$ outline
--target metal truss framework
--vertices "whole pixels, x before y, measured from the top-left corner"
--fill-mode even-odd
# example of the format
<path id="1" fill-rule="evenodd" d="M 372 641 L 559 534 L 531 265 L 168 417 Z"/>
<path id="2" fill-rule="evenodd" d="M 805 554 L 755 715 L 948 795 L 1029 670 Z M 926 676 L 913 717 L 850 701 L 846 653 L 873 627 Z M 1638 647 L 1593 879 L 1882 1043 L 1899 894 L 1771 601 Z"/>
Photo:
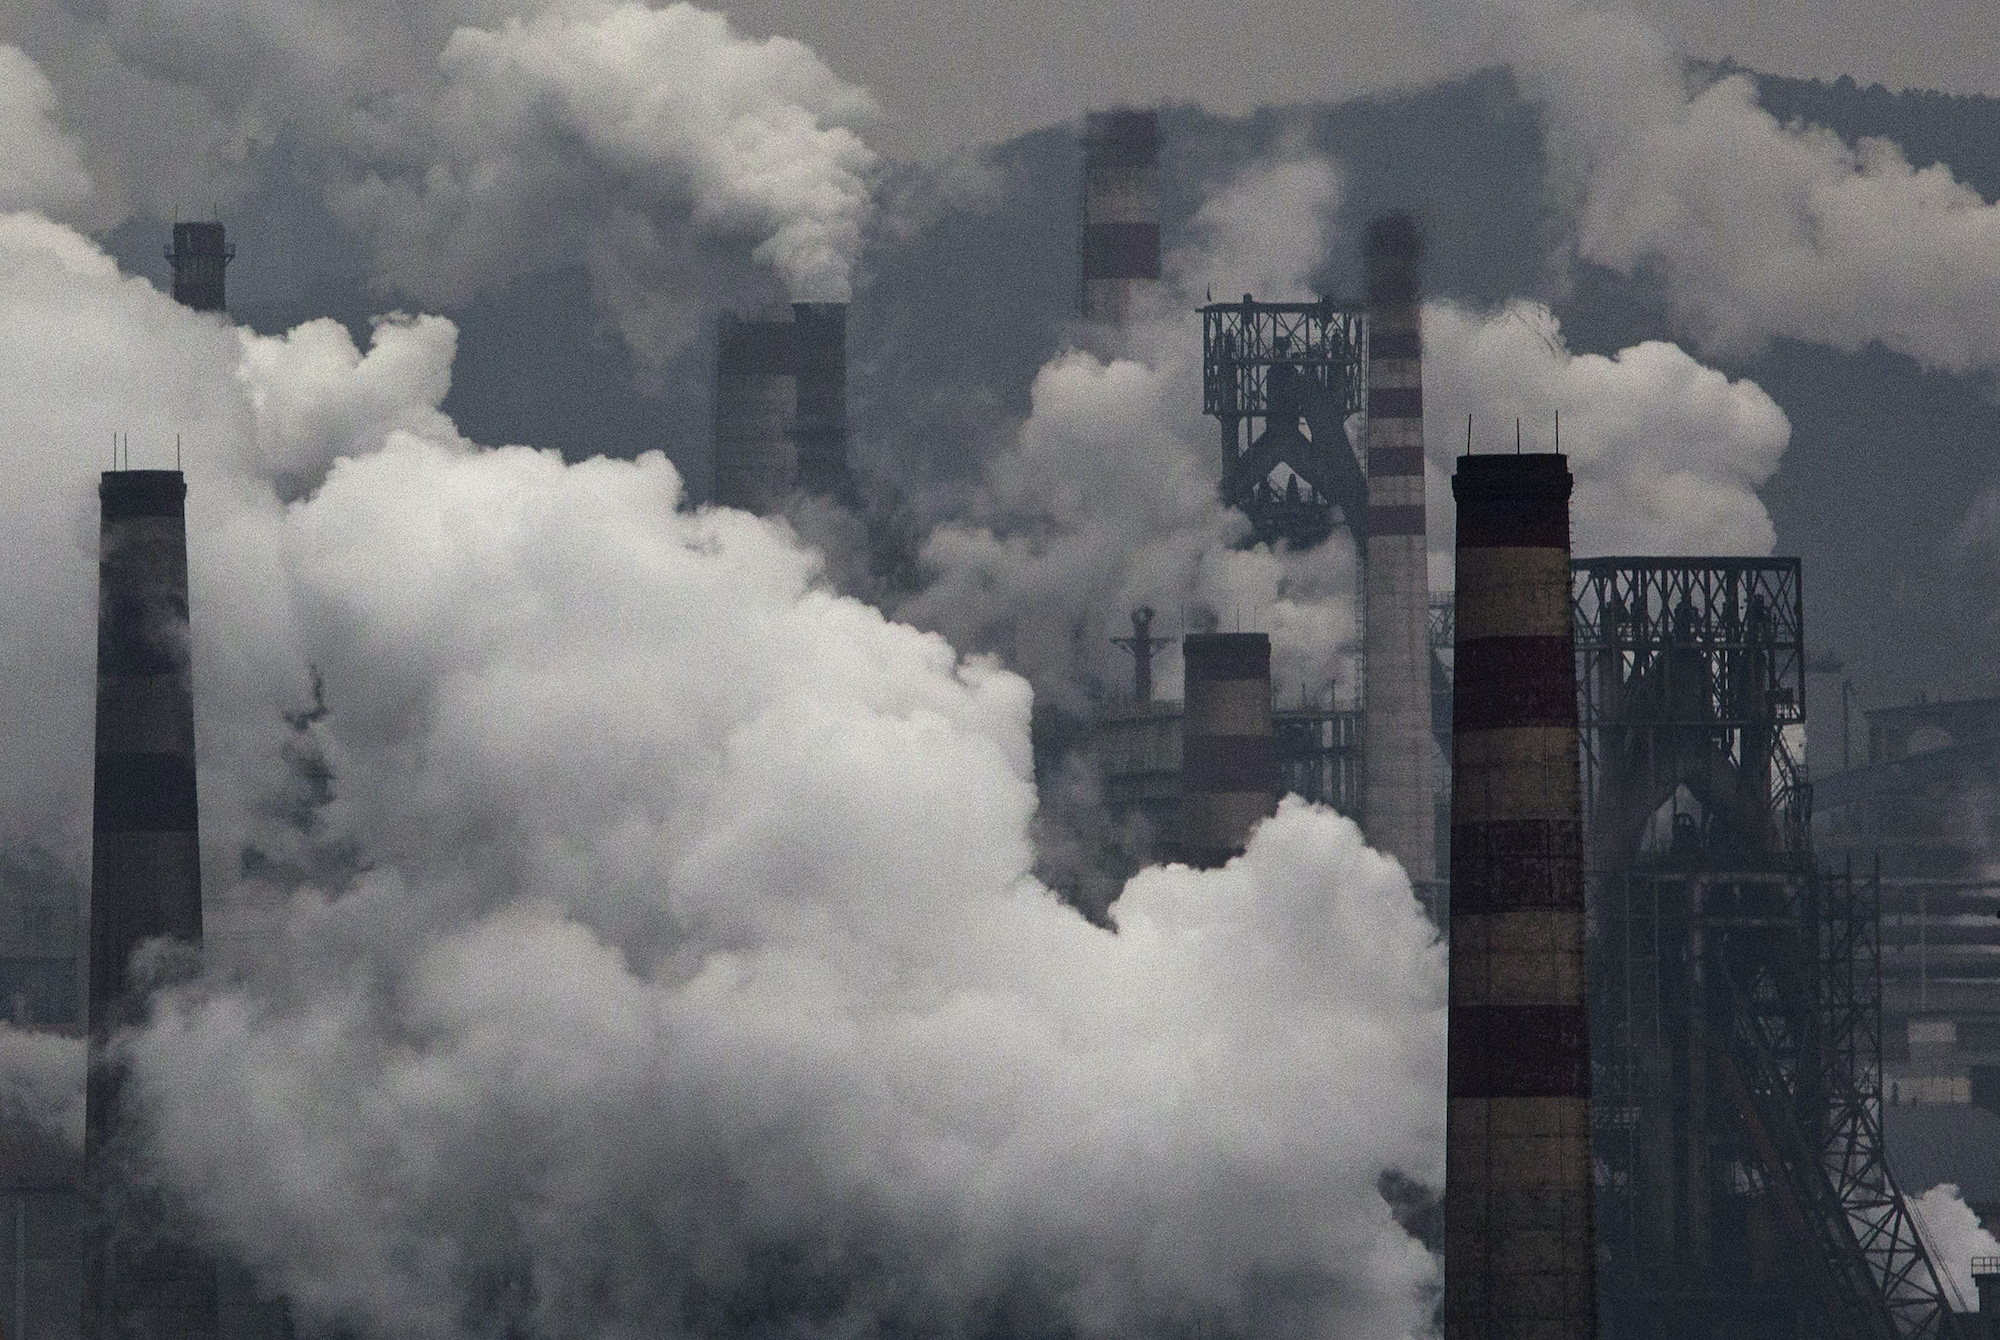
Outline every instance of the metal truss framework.
<path id="1" fill-rule="evenodd" d="M 1296 794 L 1311 802 L 1326 804 L 1346 815 L 1358 815 L 1360 781 L 1359 712 L 1334 708 L 1303 707 L 1274 710 L 1274 748 L 1279 776 L 1278 795 Z"/>
<path id="2" fill-rule="evenodd" d="M 1202 309 L 1204 353 L 1204 412 L 1220 420 L 1222 453 L 1221 497 L 1247 514 L 1257 540 L 1310 548 L 1330 535 L 1336 516 L 1360 537 L 1366 523 L 1366 479 L 1345 432 L 1345 419 L 1365 406 L 1366 328 L 1362 314 L 1324 299 L 1314 303 L 1259 303 L 1246 294 L 1241 302 L 1210 304 Z M 1292 475 L 1281 487 L 1270 480 L 1282 465 Z"/>
<path id="3" fill-rule="evenodd" d="M 1865 881 L 1856 881 L 1849 863 L 1837 878 L 1822 881 L 1824 1053 L 1831 1118 L 1822 1135 L 1818 1158 L 1868 1261 L 1900 1337 L 1950 1337 L 1954 1332 L 1952 1308 L 1908 1209 L 1882 1157 L 1880 1035 L 1880 862 Z"/>
<path id="4" fill-rule="evenodd" d="M 1844 1335 L 1859 1340 L 1924 1340 L 1952 1335 L 1952 1312 L 1883 1156 L 1880 1117 L 1878 881 L 1819 872 L 1808 843 L 1810 798 L 1784 728 L 1803 723 L 1803 620 L 1797 560 L 1666 560 L 1610 558 L 1572 564 L 1592 867 L 1595 1127 L 1600 1173 L 1599 1223 L 1608 1252 L 1606 1334 L 1657 1336 Z"/>
<path id="5" fill-rule="evenodd" d="M 1644 838 L 1640 828 L 1678 794 L 1685 803 L 1676 812 L 1699 826 L 1695 836 L 1705 848 L 1727 847 L 1746 854 L 1804 850 L 1806 839 L 1801 773 L 1785 729 L 1804 722 L 1804 641 L 1799 560 L 1663 559 L 1612 557 L 1573 561 L 1586 812 L 1591 826 L 1613 850 L 1635 850 Z"/>

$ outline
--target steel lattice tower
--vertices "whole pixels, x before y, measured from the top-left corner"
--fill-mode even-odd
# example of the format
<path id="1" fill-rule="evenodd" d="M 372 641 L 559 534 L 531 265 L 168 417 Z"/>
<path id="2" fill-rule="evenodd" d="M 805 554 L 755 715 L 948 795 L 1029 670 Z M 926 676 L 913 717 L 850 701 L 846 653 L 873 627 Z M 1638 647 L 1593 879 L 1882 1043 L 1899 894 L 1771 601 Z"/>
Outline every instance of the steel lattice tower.
<path id="1" fill-rule="evenodd" d="M 1599 1172 L 1599 1230 L 1606 1247 L 1604 1332 L 1615 1340 L 1832 1336 L 1893 1340 L 1950 1334 L 1951 1311 L 1883 1157 L 1880 1123 L 1879 1005 L 1874 884 L 1818 870 L 1809 842 L 1810 791 L 1792 751 L 1805 716 L 1803 604 L 1798 560 L 1603 558 L 1573 564 L 1593 936 L 1594 1152 Z"/>

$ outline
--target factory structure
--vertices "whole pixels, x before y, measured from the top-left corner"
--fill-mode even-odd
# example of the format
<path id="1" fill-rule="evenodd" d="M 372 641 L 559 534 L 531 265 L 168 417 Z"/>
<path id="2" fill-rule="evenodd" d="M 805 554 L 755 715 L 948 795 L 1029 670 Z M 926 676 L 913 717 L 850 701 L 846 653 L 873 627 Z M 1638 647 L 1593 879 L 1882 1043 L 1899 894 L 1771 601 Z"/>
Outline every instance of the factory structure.
<path id="1" fill-rule="evenodd" d="M 217 1272 L 135 1171 L 121 1107 L 122 1070 L 111 1042 L 119 1030 L 142 1022 L 156 977 L 137 978 L 136 952 L 148 943 L 163 942 L 170 950 L 148 961 L 163 975 L 186 974 L 197 965 L 203 927 L 185 514 L 186 484 L 180 471 L 119 469 L 101 476 L 97 683 L 89 936 L 88 1065 L 83 1185 L 86 1233 L 81 1332 L 84 1336 L 211 1337 L 218 1335 Z"/>
<path id="2" fill-rule="evenodd" d="M 132 469 L 114 446 L 113 468 L 100 476 L 91 864 L 87 894 L 57 863 L 32 849 L 0 855 L 0 991 L 11 1027 L 81 1042 L 87 1061 L 82 1150 L 38 1127 L 0 1120 L 0 1335 L 13 1340 L 213 1340 L 276 1340 L 291 1333 L 283 1304 L 262 1295 L 239 1264 L 213 1259 L 141 1170 L 121 1105 L 122 1071 L 109 1042 L 118 1030 L 143 1018 L 152 989 L 197 970 L 204 933 L 188 584 L 187 484 L 181 470 Z M 226 311 L 225 269 L 234 254 L 220 222 L 175 223 L 167 257 L 173 299 L 196 312 Z"/>
<path id="3" fill-rule="evenodd" d="M 1803 574 L 1796 558 L 1571 557 L 1569 461 L 1557 452 L 1458 456 L 1450 479 L 1458 542 L 1451 595 L 1429 590 L 1420 224 L 1397 211 L 1367 224 L 1362 301 L 1251 293 L 1202 306 L 1202 409 L 1218 424 L 1217 496 L 1243 513 L 1250 542 L 1309 548 L 1344 536 L 1357 557 L 1360 660 L 1348 693 L 1284 699 L 1265 632 L 1164 626 L 1147 607 L 1100 635 L 1130 657 L 1130 686 L 1104 684 L 1080 738 L 1131 866 L 1156 859 L 1225 866 L 1289 793 L 1339 809 L 1405 869 L 1450 954 L 1442 1323 L 1447 1340 L 1971 1339 L 2000 1314 L 2000 1259 L 1974 1263 L 1985 1319 L 1956 1290 L 1906 1189 L 1960 1181 L 1975 1209 L 2000 1215 L 2000 888 L 1986 855 L 2000 837 L 2000 699 L 1869 710 L 1860 760 L 1843 710 L 1838 767 L 1805 770 L 1808 658 Z M 204 937 L 188 613 L 186 483 L 179 471 L 118 469 L 102 475 L 92 856 L 87 917 L 60 873 L 0 862 L 0 1001 L 14 1024 L 84 1038 L 90 1059 L 82 1157 L 33 1130 L 0 1126 L 0 1334 L 19 1340 L 289 1335 L 284 1311 L 204 1252 L 130 1168 L 111 1036 L 147 1008 L 134 951 L 164 941 L 148 973 L 190 971 Z M 849 507 L 847 305 L 798 301 L 718 323 L 713 398 L 714 501 L 766 516 L 813 498 Z M 1159 301 L 1161 129 L 1151 110 L 1090 115 L 1081 144 L 1077 318 L 1112 329 Z M 190 309 L 223 312 L 230 247 L 219 222 L 173 226 L 172 293 Z M 1178 655 L 1182 698 L 1158 697 L 1159 661 Z"/>
<path id="4" fill-rule="evenodd" d="M 1539 454 L 1460 457 L 1453 480 L 1456 515 L 1453 760 L 1450 822 L 1454 897 L 1449 910 L 1444 1336 L 1449 1340 L 1518 1336 L 1592 1340 L 1598 1333 L 1591 1066 L 1578 704 L 1569 570 L 1571 477 L 1562 455 Z"/>
<path id="5" fill-rule="evenodd" d="M 1455 593 L 1430 594 L 1426 580 L 1420 234 L 1410 217 L 1390 214 L 1366 228 L 1364 303 L 1249 295 L 1203 307 L 1203 407 L 1221 426 L 1218 495 L 1245 515 L 1253 542 L 1309 547 L 1344 532 L 1360 560 L 1361 656 L 1349 701 L 1270 695 L 1271 797 L 1298 793 L 1355 817 L 1372 844 L 1398 858 L 1451 948 L 1444 1324 L 1446 1337 L 1606 1335 L 1624 1340 L 1981 1336 L 1893 1170 L 1907 1164 L 1915 1190 L 1959 1180 L 1976 1208 L 2000 1212 L 2000 984 L 1987 956 L 2000 940 L 2000 885 L 1983 860 L 2000 836 L 2000 700 L 1867 713 L 1867 760 L 1813 785 L 1802 764 L 1807 669 L 1802 573 L 1796 559 L 1569 558 L 1567 463 L 1557 454 L 1462 456 L 1454 482 L 1459 547 Z M 1215 862 L 1207 670 L 1200 634 L 1184 638 L 1187 707 L 1155 696 L 1156 656 L 1173 647 L 1144 609 L 1133 613 L 1131 691 L 1105 695 L 1091 739 L 1107 805 L 1147 837 L 1132 858 Z M 2000 1259 L 1974 1263 L 1981 1290 L 2000 1294 Z M 1085 201 L 1107 154 L 1086 142 Z M 1090 304 L 1084 314 L 1104 321 L 1131 307 Z"/>
<path id="6" fill-rule="evenodd" d="M 847 453 L 847 304 L 831 302 L 800 302 L 768 309 L 752 320 L 725 315 L 718 330 L 714 396 L 715 502 L 764 516 L 779 514 L 796 494 L 849 500 L 853 488 Z"/>

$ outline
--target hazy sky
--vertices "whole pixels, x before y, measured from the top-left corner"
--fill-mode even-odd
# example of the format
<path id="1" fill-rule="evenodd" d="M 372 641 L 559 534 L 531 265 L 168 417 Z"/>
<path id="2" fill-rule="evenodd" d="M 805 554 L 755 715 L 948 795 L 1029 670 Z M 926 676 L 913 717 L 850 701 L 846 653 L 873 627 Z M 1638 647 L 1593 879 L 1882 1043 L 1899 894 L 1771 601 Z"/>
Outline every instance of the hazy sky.
<path id="1" fill-rule="evenodd" d="M 922 156 L 968 143 L 995 141 L 1118 100 L 1197 102 L 1219 112 L 1245 112 L 1259 105 L 1350 97 L 1452 77 L 1497 59 L 1492 32 L 1466 19 L 1467 5 L 1446 0 L 1355 1 L 1246 0 L 1229 6 L 1134 0 L 1028 0 L 999 6 L 983 0 L 857 0 L 834 7 L 811 0 L 747 0 L 728 8 L 734 22 L 759 35 L 782 33 L 807 42 L 843 76 L 873 88 L 889 115 L 871 138 L 894 154 Z M 1831 78 L 1845 72 L 1864 82 L 2000 95 L 2000 20 L 1988 0 L 1916 0 L 1890 5 L 1852 0 L 1635 0 L 1632 6 L 1696 56 L 1735 60 L 1770 73 Z"/>
<path id="2" fill-rule="evenodd" d="M 734 19 L 811 44 L 748 42 L 709 10 L 635 0 L 0 0 L 0 444 L 0 523 L 20 559 L 0 572 L 0 844 L 33 839 L 79 870 L 90 851 L 96 483 L 106 433 L 126 430 L 142 467 L 186 455 L 209 975 L 163 994 L 128 1054 L 159 1181 L 305 1325 L 395 1340 L 662 1334 L 1410 1337 L 1432 1314 L 1438 1267 L 1378 1188 L 1442 1180 L 1447 961 L 1402 872 L 1332 812 L 1289 804 L 1227 870 L 1149 869 L 1113 904 L 1114 935 L 1063 908 L 1038 875 L 1109 845 L 1089 775 L 1034 767 L 1031 684 L 971 650 L 1002 647 L 1048 702 L 1112 682 L 1083 659 L 1144 603 L 1184 629 L 1203 611 L 1267 630 L 1288 689 L 1340 671 L 1355 634 L 1351 546 L 1252 551 L 1214 489 L 1214 425 L 1200 416 L 1196 293 L 1308 293 L 1380 209 L 1411 207 L 1430 228 L 1431 539 L 1443 550 L 1460 413 L 1568 429 L 1579 545 L 1677 554 L 1791 551 L 1768 495 L 1802 515 L 1817 631 L 1866 673 L 1920 687 L 1955 645 L 1985 686 L 1999 643 L 2000 499 L 1985 392 L 2000 374 L 2000 204 L 1893 147 L 1774 119 L 1747 77 L 1685 88 L 1684 53 L 1779 71 L 2000 91 L 1995 26 L 1968 0 L 1910 6 L 1638 0 L 1663 34 L 1568 0 L 1101 4 L 761 0 Z M 706 456 L 714 323 L 778 293 L 830 297 L 853 275 L 856 456 L 898 499 L 874 534 L 842 517 L 690 509 L 661 441 Z M 883 171 L 878 159 L 994 142 L 1117 101 L 1201 103 L 1222 114 L 1427 85 L 1503 59 L 1517 71 L 1398 102 L 1247 122 L 1168 116 L 1165 283 L 1105 351 L 1075 348 L 1076 141 L 1054 132 L 998 152 L 981 170 Z M 241 250 L 231 301 L 293 311 L 257 331 L 180 307 L 155 286 L 164 224 L 188 199 L 217 201 Z M 600 387 L 632 412 L 544 451 L 538 428 Z M 821 564 L 892 568 L 878 608 L 834 594 Z M 74 1130 L 82 1046 L 56 1060 Z M 607 348 L 618 377 L 560 386 Z"/>

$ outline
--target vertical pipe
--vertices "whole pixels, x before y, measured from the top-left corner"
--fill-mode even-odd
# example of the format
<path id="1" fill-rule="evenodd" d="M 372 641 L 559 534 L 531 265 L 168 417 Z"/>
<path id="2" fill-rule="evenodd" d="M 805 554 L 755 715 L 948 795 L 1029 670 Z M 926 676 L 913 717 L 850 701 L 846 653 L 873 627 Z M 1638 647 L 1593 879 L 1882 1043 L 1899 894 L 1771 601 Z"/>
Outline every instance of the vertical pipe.
<path id="1" fill-rule="evenodd" d="M 1685 911 L 1688 919 L 1686 1014 L 1686 1076 L 1677 1107 L 1683 1124 L 1681 1211 L 1678 1217 L 1678 1254 L 1683 1261 L 1707 1264 L 1712 1261 L 1712 1189 L 1715 1184 L 1711 1118 L 1709 1102 L 1711 1062 L 1717 1042 L 1714 1025 L 1723 1024 L 1718 999 L 1720 984 L 1711 973 L 1707 958 L 1710 945 L 1706 930 L 1708 880 L 1698 877 L 1689 881 Z"/>
<path id="2" fill-rule="evenodd" d="M 1080 310 L 1084 320 L 1117 325 L 1127 321 L 1139 290 L 1160 277 L 1158 181 L 1158 125 L 1155 111 L 1130 109 L 1088 114 L 1085 126 L 1080 285 Z"/>
<path id="3" fill-rule="evenodd" d="M 786 319 L 746 320 L 726 314 L 719 324 L 714 405 L 714 453 L 713 498 L 719 504 L 769 516 L 780 511 L 798 483 L 799 463 L 795 434 L 798 393 L 793 321 Z"/>
<path id="4" fill-rule="evenodd" d="M 1449 1340 L 1518 1336 L 1565 1340 L 1596 1335 L 1596 1310 L 1577 701 L 1568 563 L 1570 474 L 1560 455 L 1461 457 L 1453 485 L 1458 504 L 1456 590 L 1444 1335 Z"/>
<path id="5" fill-rule="evenodd" d="M 1133 631 L 1132 648 L 1134 659 L 1134 701 L 1142 705 L 1151 704 L 1153 697 L 1153 672 L 1152 668 L 1153 638 L 1150 631 L 1155 612 L 1147 605 L 1132 611 L 1131 618 Z"/>
<path id="6" fill-rule="evenodd" d="M 1371 844 L 1398 859 L 1426 901 L 1437 876 L 1425 509 L 1420 290 L 1421 240 L 1411 217 L 1394 212 L 1368 226 L 1365 251 L 1369 312 L 1367 448 L 1368 501 L 1364 555 L 1363 827 Z"/>
<path id="7" fill-rule="evenodd" d="M 844 499 L 853 493 L 848 454 L 846 331 L 848 304 L 835 302 L 794 303 L 795 436 L 798 487 L 809 493 Z"/>
<path id="8" fill-rule="evenodd" d="M 1269 637 L 1263 634 L 1189 634 L 1183 641 L 1184 681 L 1181 854 L 1187 863 L 1204 868 L 1218 867 L 1242 852 L 1256 823 L 1273 812 L 1276 784 Z"/>
<path id="9" fill-rule="evenodd" d="M 118 1030 L 144 1018 L 146 985 L 131 977 L 133 953 L 152 940 L 198 948 L 203 932 L 196 792 L 183 476 L 177 471 L 119 471 L 102 475 L 97 690 L 89 983 L 90 1056 L 86 1100 L 85 1189 L 93 1231 L 84 1292 L 84 1337 L 211 1337 L 217 1332 L 213 1267 L 173 1238 L 145 1192 L 121 1174 L 120 1070 L 107 1046 Z"/>
<path id="10" fill-rule="evenodd" d="M 172 267 L 172 295 L 175 301 L 198 311 L 223 311 L 225 307 L 225 269 L 235 253 L 226 241 L 224 224 L 218 222 L 190 222 L 173 224 L 172 247 L 165 253 Z"/>
<path id="11" fill-rule="evenodd" d="M 26 1214 L 27 1192 L 20 1189 L 14 1197 L 14 1310 L 12 1340 L 27 1340 L 26 1316 L 27 1312 L 26 1299 L 27 1279 L 26 1256 L 27 1247 Z"/>

